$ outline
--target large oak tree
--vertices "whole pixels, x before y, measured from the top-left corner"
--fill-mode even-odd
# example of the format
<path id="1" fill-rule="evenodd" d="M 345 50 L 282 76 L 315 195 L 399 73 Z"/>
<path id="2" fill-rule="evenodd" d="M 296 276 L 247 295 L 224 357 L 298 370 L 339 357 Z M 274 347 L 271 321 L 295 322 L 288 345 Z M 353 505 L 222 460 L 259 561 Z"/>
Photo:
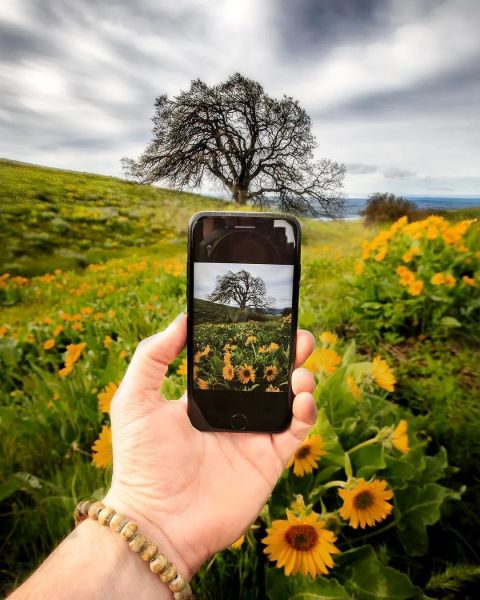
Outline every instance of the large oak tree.
<path id="1" fill-rule="evenodd" d="M 219 183 L 221 187 L 228 189 L 234 202 L 241 206 L 249 201 L 261 206 L 276 206 L 279 210 L 332 216 L 337 215 L 342 207 L 342 189 L 345 172 L 345 165 L 325 159 L 315 160 L 313 152 L 317 145 L 311 130 L 311 119 L 297 101 L 285 94 L 280 100 L 268 96 L 260 84 L 237 73 L 224 82 L 210 87 L 199 79 L 192 81 L 190 89 L 171 99 L 164 95 L 157 97 L 155 104 L 153 136 L 145 151 L 137 160 L 123 159 L 124 167 L 128 175 L 145 183 L 161 182 L 176 188 L 196 188 L 206 179 Z"/>
<path id="2" fill-rule="evenodd" d="M 269 308 L 273 305 L 275 298 L 267 296 L 266 286 L 262 278 L 253 276 L 250 272 L 243 269 L 235 273 L 229 271 L 225 274 L 217 276 L 216 285 L 213 291 L 208 297 L 209 300 L 224 304 L 235 303 L 241 309 L 249 308 L 259 310 L 264 310 Z"/>

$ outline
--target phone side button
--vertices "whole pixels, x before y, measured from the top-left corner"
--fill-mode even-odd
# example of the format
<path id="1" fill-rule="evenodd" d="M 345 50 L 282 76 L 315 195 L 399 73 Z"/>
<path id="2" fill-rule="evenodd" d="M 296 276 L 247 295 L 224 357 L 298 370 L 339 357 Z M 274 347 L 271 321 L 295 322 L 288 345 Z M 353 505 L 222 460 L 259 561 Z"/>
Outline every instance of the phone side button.
<path id="1" fill-rule="evenodd" d="M 237 413 L 232 416 L 231 420 L 231 424 L 232 428 L 239 431 L 244 430 L 247 428 L 248 422 L 247 418 L 244 414 L 240 413 Z"/>

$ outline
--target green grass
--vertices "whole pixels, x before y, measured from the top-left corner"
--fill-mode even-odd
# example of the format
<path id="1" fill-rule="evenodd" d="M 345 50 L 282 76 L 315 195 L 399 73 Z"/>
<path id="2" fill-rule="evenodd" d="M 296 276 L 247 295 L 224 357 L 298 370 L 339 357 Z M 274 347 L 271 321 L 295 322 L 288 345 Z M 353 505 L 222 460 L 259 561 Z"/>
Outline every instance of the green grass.
<path id="1" fill-rule="evenodd" d="M 133 248 L 148 247 L 166 239 L 177 239 L 186 235 L 189 217 L 200 210 L 228 209 L 231 205 L 213 198 L 131 183 L 117 178 L 65 171 L 0 160 L 0 196 L 2 208 L 0 215 L 0 244 L 4 250 L 0 256 L 0 272 L 30 276 L 60 268 L 65 269 L 80 267 L 112 257 L 130 254 Z"/>

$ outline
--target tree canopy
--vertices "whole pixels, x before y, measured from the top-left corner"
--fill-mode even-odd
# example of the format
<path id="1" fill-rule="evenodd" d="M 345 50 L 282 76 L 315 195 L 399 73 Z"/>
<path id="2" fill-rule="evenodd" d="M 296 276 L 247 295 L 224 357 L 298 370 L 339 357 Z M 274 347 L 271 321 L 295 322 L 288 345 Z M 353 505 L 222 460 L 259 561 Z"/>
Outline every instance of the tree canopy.
<path id="1" fill-rule="evenodd" d="M 169 100 L 165 93 L 155 100 L 152 139 L 139 159 L 123 159 L 124 168 L 128 176 L 145 183 L 162 182 L 175 188 L 195 188 L 208 180 L 229 191 L 234 202 L 241 206 L 249 202 L 265 207 L 274 206 L 281 210 L 308 214 L 333 216 L 338 215 L 342 207 L 342 190 L 345 171 L 344 165 L 324 158 L 316 161 L 313 151 L 318 147 L 311 130 L 311 120 L 297 100 L 285 95 L 280 99 L 269 97 L 259 83 L 236 73 L 221 84 L 210 86 L 198 79 L 191 82 L 190 89 Z"/>
<path id="2" fill-rule="evenodd" d="M 217 276 L 216 285 L 213 291 L 207 298 L 212 301 L 227 304 L 234 302 L 241 309 L 250 308 L 258 310 L 264 310 L 270 308 L 274 302 L 274 298 L 267 296 L 266 286 L 262 278 L 253 276 L 250 272 L 243 269 L 235 273 L 229 270 L 226 274 Z"/>

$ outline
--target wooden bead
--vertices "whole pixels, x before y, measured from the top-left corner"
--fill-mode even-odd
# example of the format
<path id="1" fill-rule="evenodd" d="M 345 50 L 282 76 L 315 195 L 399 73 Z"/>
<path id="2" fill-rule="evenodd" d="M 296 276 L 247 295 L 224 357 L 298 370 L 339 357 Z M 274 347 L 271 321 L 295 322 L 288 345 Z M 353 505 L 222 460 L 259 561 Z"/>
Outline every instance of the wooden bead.
<path id="1" fill-rule="evenodd" d="M 138 526 L 136 523 L 129 521 L 122 529 L 120 532 L 121 537 L 126 541 L 130 541 L 136 534 L 138 530 Z"/>
<path id="2" fill-rule="evenodd" d="M 139 532 L 137 532 L 137 533 L 129 542 L 129 546 L 132 551 L 136 553 L 140 553 L 145 547 L 148 542 L 144 535 Z"/>
<path id="3" fill-rule="evenodd" d="M 150 561 L 149 565 L 150 569 L 153 573 L 159 573 L 163 571 L 167 566 L 169 564 L 166 558 L 163 554 L 159 553 L 154 559 Z"/>
<path id="4" fill-rule="evenodd" d="M 187 583 L 183 577 L 182 575 L 177 574 L 177 575 L 169 584 L 169 589 L 173 592 L 179 592 L 183 590 L 186 587 Z"/>
<path id="5" fill-rule="evenodd" d="M 86 516 L 88 515 L 88 511 L 93 502 L 88 500 L 84 500 L 79 506 L 79 511 L 82 515 Z"/>
<path id="6" fill-rule="evenodd" d="M 188 583 L 187 583 L 185 587 L 180 591 L 176 592 L 173 594 L 174 600 L 189 600 L 192 596 L 191 588 L 190 587 Z"/>
<path id="7" fill-rule="evenodd" d="M 158 552 L 158 546 L 154 543 L 150 541 L 149 540 L 147 544 L 145 547 L 142 551 L 140 555 L 143 561 L 149 561 L 153 559 L 157 556 Z"/>
<path id="8" fill-rule="evenodd" d="M 101 525 L 106 526 L 108 526 L 111 520 L 115 513 L 113 509 L 109 507 L 104 507 L 98 514 L 98 521 Z"/>
<path id="9" fill-rule="evenodd" d="M 159 576 L 162 582 L 165 583 L 170 583 L 175 578 L 177 574 L 177 570 L 175 566 L 173 564 L 169 563 L 165 569 L 165 570 L 160 573 Z"/>
<path id="10" fill-rule="evenodd" d="M 122 515 L 115 513 L 110 521 L 109 526 L 111 530 L 117 533 L 119 533 L 124 526 L 128 523 L 128 519 Z"/>
<path id="11" fill-rule="evenodd" d="M 95 502 L 93 503 L 92 503 L 88 510 L 88 517 L 94 520 L 98 520 L 99 511 L 106 507 L 100 502 Z"/>

